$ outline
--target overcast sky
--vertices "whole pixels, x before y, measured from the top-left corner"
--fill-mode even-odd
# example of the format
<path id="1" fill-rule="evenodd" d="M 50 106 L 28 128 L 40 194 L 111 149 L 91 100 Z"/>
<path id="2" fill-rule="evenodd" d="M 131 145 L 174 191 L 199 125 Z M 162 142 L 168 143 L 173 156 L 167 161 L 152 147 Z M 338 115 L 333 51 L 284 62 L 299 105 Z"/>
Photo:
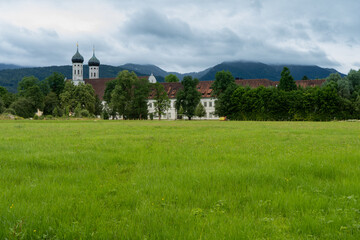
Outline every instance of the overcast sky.
<path id="1" fill-rule="evenodd" d="M 243 0 L 183 0 L 179 1 L 161 0 L 131 0 L 125 1 L 117 0 L 14 0 L 10 1 L 0 0 L 0 63 L 8 63 L 31 66 L 69 65 L 76 50 L 76 42 L 79 42 L 79 49 L 86 62 L 91 57 L 94 44 L 96 49 L 96 54 L 102 63 L 118 66 L 127 63 L 154 64 L 168 71 L 177 71 L 181 72 L 198 71 L 224 61 L 245 60 L 273 63 L 315 65 L 334 68 L 344 73 L 352 69 L 360 69 L 360 1 L 356 0 Z"/>

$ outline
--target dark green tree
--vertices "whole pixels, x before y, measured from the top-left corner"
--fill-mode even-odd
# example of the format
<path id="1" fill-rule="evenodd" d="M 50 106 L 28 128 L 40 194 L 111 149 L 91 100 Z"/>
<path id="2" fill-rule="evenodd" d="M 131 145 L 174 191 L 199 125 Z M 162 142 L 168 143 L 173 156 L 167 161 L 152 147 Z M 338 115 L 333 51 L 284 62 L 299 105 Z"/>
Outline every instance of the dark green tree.
<path id="1" fill-rule="evenodd" d="M 233 108 L 234 106 L 231 101 L 232 95 L 237 88 L 236 84 L 232 84 L 232 83 L 228 85 L 228 86 L 225 90 L 225 91 L 220 93 L 215 101 L 215 114 L 218 116 L 227 116 L 229 119 L 233 112 Z"/>
<path id="2" fill-rule="evenodd" d="M 309 80 L 309 79 L 305 74 L 302 78 L 302 80 Z"/>
<path id="3" fill-rule="evenodd" d="M 0 87 L 0 98 L 1 98 L 7 94 L 8 92 L 6 88 L 1 86 Z"/>
<path id="4" fill-rule="evenodd" d="M 17 115 L 24 118 L 28 118 L 33 117 L 36 111 L 36 107 L 32 101 L 27 98 L 23 97 L 21 97 L 18 99 L 10 105 L 10 109 L 13 109 Z"/>
<path id="5" fill-rule="evenodd" d="M 101 115 L 103 112 L 103 106 L 101 101 L 99 97 L 98 96 L 97 94 L 95 97 L 95 113 L 94 111 L 95 116 L 101 116 Z"/>
<path id="6" fill-rule="evenodd" d="M 181 82 L 183 86 L 183 89 L 179 90 L 177 94 L 176 101 L 176 108 L 178 111 L 182 105 L 184 112 L 184 113 L 189 119 L 190 120 L 195 115 L 195 111 L 196 107 L 200 101 L 201 96 L 200 92 L 196 88 L 199 81 L 198 79 L 194 79 L 190 76 L 185 76 L 182 82 Z"/>
<path id="7" fill-rule="evenodd" d="M 40 83 L 38 79 L 32 76 L 28 77 L 25 77 L 19 82 L 18 89 L 19 96 L 22 97 L 28 98 L 29 100 L 33 102 L 33 106 L 37 109 L 43 110 L 44 104 L 44 96 L 42 91 L 40 87 Z"/>
<path id="8" fill-rule="evenodd" d="M 136 77 L 136 79 L 133 86 L 133 92 L 131 106 L 131 112 L 129 116 L 129 118 L 134 119 L 138 119 L 142 120 L 143 119 L 147 119 L 148 115 L 148 106 L 147 102 L 149 95 L 150 88 L 150 84 L 147 79 L 141 78 Z"/>
<path id="9" fill-rule="evenodd" d="M 155 100 L 154 105 L 155 109 L 155 113 L 158 114 L 159 120 L 161 120 L 161 116 L 165 114 L 165 112 L 169 109 L 170 105 L 170 100 L 169 100 L 167 92 L 165 90 L 163 85 L 159 83 L 155 83 L 153 86 L 154 92 L 155 92 L 154 99 Z"/>
<path id="10" fill-rule="evenodd" d="M 111 92 L 110 103 L 109 105 L 112 111 L 116 112 L 124 118 L 122 119 L 138 119 L 147 118 L 147 102 L 149 91 L 150 90 L 148 81 L 145 79 L 139 79 L 135 73 L 125 70 L 120 72 L 115 80 L 115 84 L 108 84 L 106 92 L 110 92 L 110 88 L 114 88 Z"/>
<path id="11" fill-rule="evenodd" d="M 51 92 L 45 97 L 44 104 L 44 109 L 43 114 L 46 115 L 51 115 L 53 112 L 55 108 L 59 107 L 60 103 L 58 97 L 55 92 Z"/>
<path id="12" fill-rule="evenodd" d="M 110 104 L 113 90 L 114 90 L 117 82 L 116 79 L 113 80 L 106 83 L 106 88 L 104 93 L 104 97 L 103 97 L 105 101 L 109 104 Z"/>
<path id="13" fill-rule="evenodd" d="M 18 93 L 21 94 L 24 92 L 26 92 L 29 88 L 34 86 L 38 86 L 40 82 L 36 77 L 32 76 L 28 76 L 23 78 L 22 79 L 18 85 Z"/>
<path id="14" fill-rule="evenodd" d="M 95 110 L 95 103 L 96 101 L 95 92 L 93 88 L 90 84 L 80 84 L 76 86 L 71 82 L 66 82 L 63 92 L 60 95 L 60 102 L 63 110 L 67 109 L 71 112 L 74 112 L 75 108 L 79 105 L 80 109 L 84 109 L 88 110 L 90 114 L 94 114 Z"/>
<path id="15" fill-rule="evenodd" d="M 226 71 L 219 71 L 221 72 L 217 72 L 215 76 L 215 80 L 213 84 L 212 85 L 212 90 L 213 88 L 212 94 L 214 97 L 218 97 L 221 93 L 225 92 L 225 91 L 229 86 L 232 87 L 235 85 L 236 85 L 235 82 L 234 78 L 231 73 L 232 72 Z"/>
<path id="16" fill-rule="evenodd" d="M 2 99 L 4 108 L 8 108 L 11 104 L 13 102 L 16 100 L 16 95 L 7 91 L 8 90 L 4 87 L 1 87 L 0 85 L 0 99 Z"/>
<path id="17" fill-rule="evenodd" d="M 346 78 L 348 79 L 351 84 L 353 90 L 354 88 L 354 90 L 360 87 L 360 70 L 356 71 L 357 70 L 350 70 Z"/>
<path id="18" fill-rule="evenodd" d="M 179 78 L 175 75 L 174 74 L 170 74 L 166 76 L 165 77 L 165 82 L 179 82 Z"/>
<path id="19" fill-rule="evenodd" d="M 58 97 L 62 92 L 64 90 L 65 84 L 65 77 L 64 75 L 60 73 L 54 72 L 53 74 L 46 78 L 44 82 L 45 82 L 49 85 L 50 91 L 51 91 L 57 94 Z"/>
<path id="20" fill-rule="evenodd" d="M 280 90 L 289 91 L 296 90 L 297 88 L 296 84 L 293 77 L 291 75 L 290 70 L 286 67 L 284 67 L 282 72 L 281 73 L 280 84 L 279 82 L 278 89 Z"/>
<path id="21" fill-rule="evenodd" d="M 2 98 L 0 98 L 0 114 L 4 112 L 3 111 L 5 110 L 4 104 Z"/>
<path id="22" fill-rule="evenodd" d="M 219 116 L 227 116 L 231 115 L 232 112 L 231 107 L 231 96 L 236 89 L 237 87 L 235 83 L 234 77 L 232 75 L 229 71 L 221 71 L 216 73 L 215 80 L 212 86 L 213 91 L 212 92 L 212 97 L 216 97 L 215 106 L 215 114 Z"/>
<path id="23" fill-rule="evenodd" d="M 199 117 L 200 119 L 205 116 L 206 116 L 206 110 L 202 103 L 200 101 L 195 110 L 195 116 Z"/>

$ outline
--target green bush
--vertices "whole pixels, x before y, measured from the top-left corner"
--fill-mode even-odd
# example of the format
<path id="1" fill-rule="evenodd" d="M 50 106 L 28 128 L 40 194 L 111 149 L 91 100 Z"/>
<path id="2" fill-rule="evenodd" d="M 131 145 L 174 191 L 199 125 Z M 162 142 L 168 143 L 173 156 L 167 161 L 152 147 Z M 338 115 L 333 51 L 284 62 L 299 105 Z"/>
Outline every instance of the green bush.
<path id="1" fill-rule="evenodd" d="M 81 109 L 82 111 L 80 104 L 78 104 L 76 108 L 74 110 L 74 116 L 78 118 L 81 117 Z"/>
<path id="2" fill-rule="evenodd" d="M 35 120 L 39 120 L 39 116 L 35 114 L 33 118 Z"/>
<path id="3" fill-rule="evenodd" d="M 90 117 L 90 114 L 88 110 L 84 109 L 80 111 L 80 116 L 84 118 L 86 118 Z"/>
<path id="4" fill-rule="evenodd" d="M 105 108 L 102 113 L 102 118 L 105 120 L 109 120 L 110 117 L 108 112 Z"/>
<path id="5" fill-rule="evenodd" d="M 36 111 L 36 109 L 34 103 L 30 100 L 26 98 L 20 98 L 14 102 L 10 105 L 10 108 L 14 109 L 16 114 L 17 115 L 24 118 L 29 118 L 33 117 L 33 116 Z"/>
<path id="6" fill-rule="evenodd" d="M 154 116 L 154 114 L 152 113 L 149 114 L 150 120 L 153 120 Z"/>
<path id="7" fill-rule="evenodd" d="M 4 104 L 1 98 L 0 99 L 0 114 L 5 110 L 4 105 Z"/>
<path id="8" fill-rule="evenodd" d="M 10 108 L 6 109 L 4 112 L 5 114 L 9 114 L 16 115 L 16 113 L 14 109 Z"/>

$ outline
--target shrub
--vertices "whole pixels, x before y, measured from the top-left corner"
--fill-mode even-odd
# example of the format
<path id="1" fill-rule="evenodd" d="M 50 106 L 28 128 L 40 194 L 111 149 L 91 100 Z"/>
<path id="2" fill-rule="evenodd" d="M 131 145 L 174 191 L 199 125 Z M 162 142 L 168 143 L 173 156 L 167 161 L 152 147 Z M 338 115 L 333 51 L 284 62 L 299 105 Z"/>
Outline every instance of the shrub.
<path id="1" fill-rule="evenodd" d="M 110 117 L 108 112 L 105 108 L 102 113 L 102 118 L 105 120 L 109 120 Z"/>
<path id="2" fill-rule="evenodd" d="M 10 108 L 7 109 L 3 112 L 6 114 L 16 115 L 16 113 L 14 109 Z"/>
<path id="3" fill-rule="evenodd" d="M 76 108 L 74 110 L 74 116 L 77 117 L 81 117 L 81 107 L 79 103 Z"/>
<path id="4" fill-rule="evenodd" d="M 62 109 L 58 108 L 60 107 L 55 107 L 52 113 L 53 116 L 56 117 L 62 117 L 63 116 L 63 112 Z"/>
<path id="5" fill-rule="evenodd" d="M 88 110 L 84 109 L 80 111 L 80 116 L 84 118 L 86 118 L 90 117 L 90 114 Z"/>
<path id="6" fill-rule="evenodd" d="M 150 120 L 153 120 L 154 116 L 154 114 L 152 113 L 149 114 Z"/>
<path id="7" fill-rule="evenodd" d="M 35 114 L 33 118 L 35 120 L 39 120 L 39 116 Z"/>
<path id="8" fill-rule="evenodd" d="M 33 102 L 26 98 L 20 98 L 14 102 L 10 105 L 10 108 L 14 109 L 16 114 L 17 115 L 24 118 L 28 118 L 33 117 L 33 116 L 36 111 L 36 109 Z"/>
<path id="9" fill-rule="evenodd" d="M 0 114 L 5 110 L 4 105 L 4 104 L 1 98 L 0 99 Z"/>

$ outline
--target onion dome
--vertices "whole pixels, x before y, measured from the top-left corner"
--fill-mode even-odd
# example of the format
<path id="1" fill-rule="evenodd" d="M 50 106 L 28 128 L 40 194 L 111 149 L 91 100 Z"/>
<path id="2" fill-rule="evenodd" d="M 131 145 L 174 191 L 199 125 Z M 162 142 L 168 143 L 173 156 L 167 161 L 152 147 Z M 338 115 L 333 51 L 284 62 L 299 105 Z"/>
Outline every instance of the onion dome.
<path id="1" fill-rule="evenodd" d="M 77 51 L 73 57 L 72 58 L 72 63 L 83 63 L 84 61 L 84 60 L 83 56 L 79 53 L 78 48 L 77 46 Z"/>
<path id="2" fill-rule="evenodd" d="M 88 62 L 88 65 L 91 66 L 98 66 L 100 65 L 100 61 L 96 58 L 95 53 L 96 52 L 93 52 L 93 56 L 91 58 Z"/>

